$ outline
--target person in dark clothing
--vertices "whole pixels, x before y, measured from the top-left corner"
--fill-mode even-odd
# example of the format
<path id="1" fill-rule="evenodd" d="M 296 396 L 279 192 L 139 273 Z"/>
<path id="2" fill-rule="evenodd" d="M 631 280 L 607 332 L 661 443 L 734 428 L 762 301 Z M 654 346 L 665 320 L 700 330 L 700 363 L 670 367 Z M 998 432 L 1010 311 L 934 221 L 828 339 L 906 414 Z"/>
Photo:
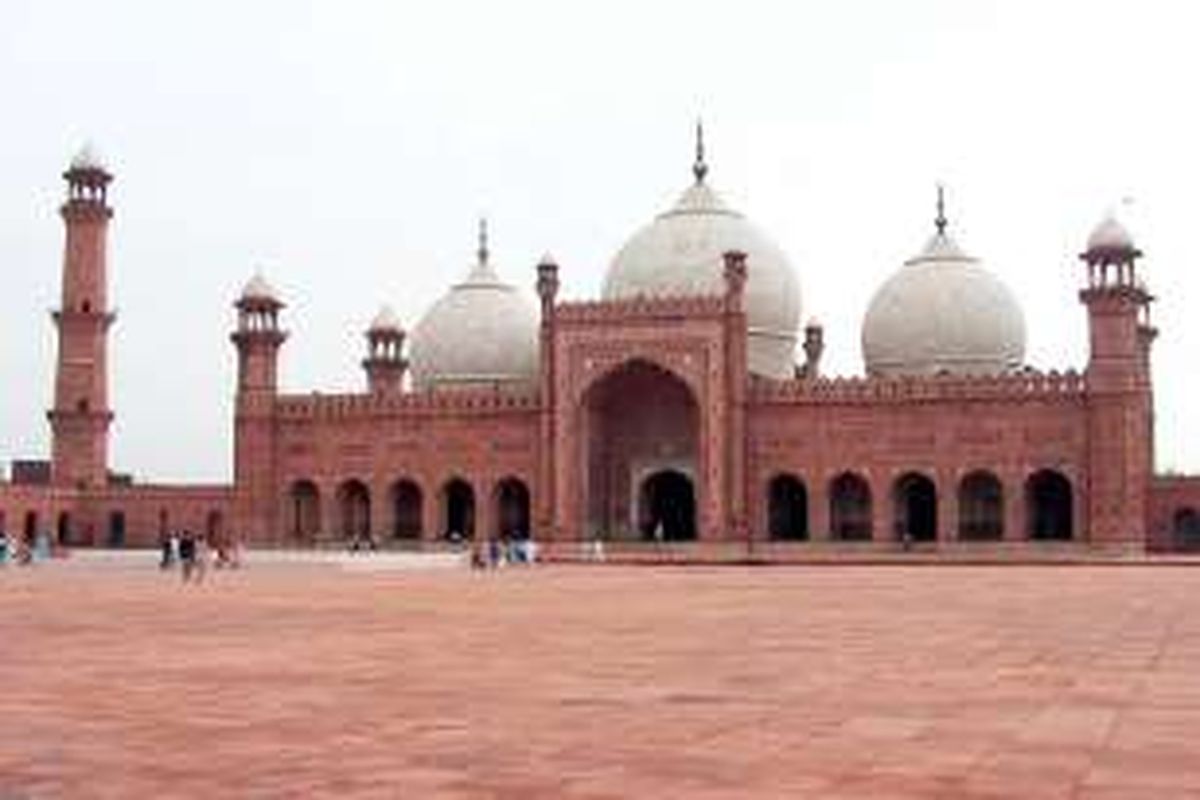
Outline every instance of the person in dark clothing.
<path id="1" fill-rule="evenodd" d="M 178 554 L 182 570 L 182 580 L 186 582 L 190 581 L 195 567 L 196 545 L 195 539 L 190 531 L 184 530 L 179 540 Z"/>
<path id="2" fill-rule="evenodd" d="M 168 569 L 173 565 L 175 556 L 171 535 L 165 530 L 160 534 L 159 541 L 161 555 L 160 564 L 160 569 Z"/>

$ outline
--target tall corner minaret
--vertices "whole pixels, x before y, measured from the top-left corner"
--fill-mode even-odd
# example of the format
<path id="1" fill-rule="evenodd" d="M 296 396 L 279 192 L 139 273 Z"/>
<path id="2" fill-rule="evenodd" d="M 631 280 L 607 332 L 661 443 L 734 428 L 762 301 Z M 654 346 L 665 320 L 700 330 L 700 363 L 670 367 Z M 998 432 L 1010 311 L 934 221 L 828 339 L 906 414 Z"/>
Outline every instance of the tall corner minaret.
<path id="1" fill-rule="evenodd" d="M 52 480 L 56 485 L 83 489 L 104 487 L 108 481 L 108 434 L 113 415 L 108 402 L 107 369 L 107 332 L 114 318 L 108 307 L 106 249 L 108 226 L 113 212 L 107 201 L 107 187 L 113 178 L 91 147 L 86 145 L 73 159 L 63 176 L 67 183 L 67 197 L 60 209 L 66 228 L 60 307 L 52 313 L 59 334 L 53 408 L 47 413 L 52 429 Z"/>
<path id="2" fill-rule="evenodd" d="M 241 537 L 254 542 L 270 541 L 275 532 L 275 417 L 278 386 L 278 354 L 288 334 L 279 327 L 279 312 L 285 305 L 261 274 L 256 274 L 247 284 L 235 304 L 238 314 L 237 329 L 230 335 L 238 354 L 238 370 L 235 405 L 234 454 L 234 523 Z"/>
<path id="3" fill-rule="evenodd" d="M 1087 267 L 1087 284 L 1079 295 L 1088 312 L 1089 356 L 1086 374 L 1089 445 L 1088 464 L 1088 529 L 1092 543 L 1134 546 L 1145 545 L 1147 494 L 1153 470 L 1153 408 L 1149 365 L 1150 345 L 1155 332 L 1149 321 L 1149 308 L 1153 299 L 1137 273 L 1137 260 L 1143 255 L 1124 226 L 1110 215 L 1094 229 L 1080 258 Z"/>

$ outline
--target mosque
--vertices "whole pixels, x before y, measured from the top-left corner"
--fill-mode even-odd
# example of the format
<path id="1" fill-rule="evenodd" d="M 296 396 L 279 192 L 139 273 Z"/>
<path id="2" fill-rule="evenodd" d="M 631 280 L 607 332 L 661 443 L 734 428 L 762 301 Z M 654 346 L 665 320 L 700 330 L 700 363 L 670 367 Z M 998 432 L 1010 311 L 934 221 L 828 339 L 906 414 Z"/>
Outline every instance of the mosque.
<path id="1" fill-rule="evenodd" d="M 929 241 L 876 290 L 861 327 L 865 375 L 845 378 L 822 375 L 823 328 L 803 319 L 797 272 L 772 238 L 723 201 L 710 183 L 700 136 L 690 182 L 675 204 L 632 235 L 610 263 L 599 300 L 560 301 L 558 265 L 547 255 L 525 279 L 507 282 L 492 263 L 483 225 L 474 264 L 409 330 L 385 307 L 365 331 L 364 388 L 353 394 L 279 391 L 276 368 L 285 348 L 284 299 L 259 275 L 237 297 L 233 344 L 237 360 L 233 485 L 160 485 L 113 473 L 108 460 L 107 333 L 114 320 L 106 290 L 110 171 L 86 147 L 68 165 L 62 215 L 66 227 L 53 406 L 48 413 L 53 443 L 49 460 L 16 461 L 0 489 L 0 528 L 25 537 L 44 531 L 66 545 L 143 546 L 181 527 L 273 546 L 317 546 L 369 537 L 384 545 L 430 546 L 450 538 L 535 537 L 552 548 L 600 538 L 634 552 L 643 541 L 699 553 L 753 551 L 769 559 L 823 551 L 913 548 L 935 553 L 1003 546 L 1021 553 L 1048 548 L 1130 552 L 1200 549 L 1200 478 L 1154 474 L 1151 295 L 1137 272 L 1142 254 L 1125 228 L 1110 216 L 1092 231 L 1079 258 L 1080 300 L 1086 313 L 1090 352 L 1083 370 L 1037 371 L 1025 365 L 1025 327 L 1020 303 L 1007 286 L 954 240 L 940 205 Z"/>

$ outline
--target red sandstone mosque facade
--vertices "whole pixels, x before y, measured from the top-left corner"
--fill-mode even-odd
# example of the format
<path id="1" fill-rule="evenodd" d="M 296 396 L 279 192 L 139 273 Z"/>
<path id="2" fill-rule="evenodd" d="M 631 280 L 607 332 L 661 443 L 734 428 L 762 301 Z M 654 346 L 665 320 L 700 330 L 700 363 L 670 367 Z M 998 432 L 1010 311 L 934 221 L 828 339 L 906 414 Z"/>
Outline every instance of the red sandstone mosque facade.
<path id="1" fill-rule="evenodd" d="M 110 472 L 108 458 L 107 331 L 114 320 L 107 297 L 108 171 L 88 149 L 65 172 L 68 193 L 61 210 L 66 229 L 53 408 L 47 413 L 54 440 L 49 462 L 17 462 L 0 489 L 0 523 L 11 536 L 47 531 L 63 544 L 148 546 L 164 531 L 187 528 L 264 544 L 305 546 L 369 536 L 382 543 L 433 544 L 449 537 L 533 536 L 554 546 L 602 537 L 615 545 L 651 540 L 786 557 L 844 541 L 866 548 L 915 543 L 925 550 L 1061 540 L 1085 549 L 1164 550 L 1200 547 L 1200 478 L 1154 475 L 1151 301 L 1138 275 L 1140 252 L 1123 226 L 1109 217 L 1092 233 L 1079 260 L 1091 352 L 1083 371 L 1037 372 L 1024 366 L 1024 320 L 1009 289 L 954 242 L 941 209 L 930 242 L 877 290 L 862 328 L 865 377 L 831 378 L 821 375 L 822 329 L 815 323 L 800 327 L 801 295 L 795 274 L 779 247 L 713 192 L 700 146 L 689 186 L 675 205 L 634 235 L 612 261 L 599 301 L 561 302 L 558 265 L 548 256 L 535 269 L 536 296 L 503 281 L 493 267 L 482 227 L 476 264 L 407 334 L 386 308 L 367 330 L 366 389 L 356 394 L 282 393 L 276 368 L 284 348 L 283 301 L 260 276 L 250 281 L 237 301 L 234 484 L 179 486 L 137 482 Z"/>

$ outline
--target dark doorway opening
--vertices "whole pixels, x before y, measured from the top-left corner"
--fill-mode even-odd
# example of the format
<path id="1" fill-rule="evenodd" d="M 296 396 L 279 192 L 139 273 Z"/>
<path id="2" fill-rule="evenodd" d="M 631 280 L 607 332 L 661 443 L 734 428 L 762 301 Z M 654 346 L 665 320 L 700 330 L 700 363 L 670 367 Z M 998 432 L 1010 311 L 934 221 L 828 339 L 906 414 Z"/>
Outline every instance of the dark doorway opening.
<path id="1" fill-rule="evenodd" d="M 321 501 L 318 487 L 310 480 L 301 480 L 294 483 L 290 492 L 291 532 L 294 539 L 300 542 L 311 543 L 317 539 L 321 526 Z"/>
<path id="2" fill-rule="evenodd" d="M 530 494 L 527 487 L 520 479 L 509 478 L 500 482 L 497 491 L 497 518 L 498 532 L 500 536 L 518 539 L 526 539 L 530 537 Z"/>
<path id="3" fill-rule="evenodd" d="M 393 487 L 392 492 L 393 514 L 393 536 L 398 539 L 419 539 L 422 531 L 423 498 L 421 490 L 417 484 L 410 480 L 400 480 Z"/>
<path id="4" fill-rule="evenodd" d="M 1055 470 L 1042 470 L 1031 475 L 1027 482 L 1026 491 L 1029 524 L 1028 537 L 1035 540 L 1069 540 L 1073 538 L 1073 507 L 1071 482 L 1064 476 Z"/>
<path id="5" fill-rule="evenodd" d="M 1173 520 L 1173 529 L 1175 545 L 1178 549 L 1191 551 L 1200 550 L 1200 511 L 1194 508 L 1186 507 L 1177 511 Z"/>
<path id="6" fill-rule="evenodd" d="M 777 475 L 770 483 L 768 489 L 768 525 L 770 538 L 777 540 L 805 540 L 809 537 L 808 524 L 808 505 L 807 492 L 803 483 L 793 475 Z"/>
<path id="7" fill-rule="evenodd" d="M 895 532 L 898 540 L 922 541 L 934 541 L 937 537 L 937 498 L 936 487 L 931 479 L 918 473 L 907 473 L 897 480 L 893 493 L 895 512 Z"/>
<path id="8" fill-rule="evenodd" d="M 842 473 L 831 482 L 829 499 L 831 535 L 836 539 L 848 541 L 862 541 L 871 539 L 873 526 L 872 511 L 872 499 L 869 484 L 859 475 L 852 473 Z"/>
<path id="9" fill-rule="evenodd" d="M 124 546 L 126 537 L 126 517 L 123 511 L 114 511 L 110 513 L 107 543 L 108 547 L 120 547 Z"/>
<path id="10" fill-rule="evenodd" d="M 338 494 L 340 510 L 342 535 L 349 540 L 354 541 L 371 538 L 370 493 L 365 484 L 358 480 L 349 480 L 342 485 Z"/>
<path id="11" fill-rule="evenodd" d="M 959 511 L 959 538 L 967 541 L 998 540 L 1003 537 L 1004 525 L 1004 500 L 1002 484 L 994 474 L 986 471 L 976 471 L 965 476 L 960 483 L 958 499 Z"/>
<path id="12" fill-rule="evenodd" d="M 662 470 L 647 477 L 642 483 L 639 500 L 639 525 L 644 539 L 668 541 L 687 541 L 696 539 L 695 496 L 692 480 L 677 470 Z"/>
<path id="13" fill-rule="evenodd" d="M 456 478 L 448 481 L 443 490 L 444 521 L 445 525 L 444 536 L 452 539 L 456 538 L 473 539 L 475 522 L 475 503 L 474 492 L 470 484 L 461 479 Z"/>

